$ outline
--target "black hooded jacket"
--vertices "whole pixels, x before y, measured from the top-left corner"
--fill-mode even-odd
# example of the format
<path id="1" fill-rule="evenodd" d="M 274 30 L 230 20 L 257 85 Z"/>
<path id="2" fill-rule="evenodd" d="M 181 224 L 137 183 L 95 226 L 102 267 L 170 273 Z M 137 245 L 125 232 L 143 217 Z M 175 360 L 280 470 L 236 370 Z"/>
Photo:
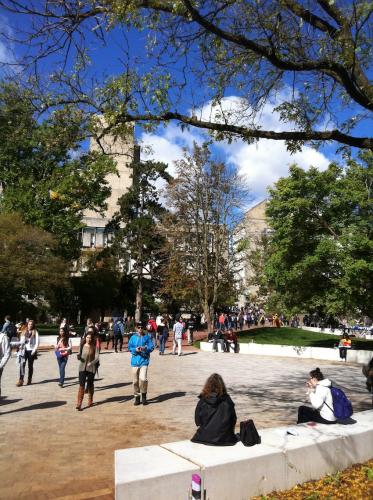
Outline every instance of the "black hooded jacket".
<path id="1" fill-rule="evenodd" d="M 207 399 L 201 396 L 195 411 L 195 422 L 198 427 L 197 431 L 191 440 L 193 442 L 201 443 L 209 445 L 222 446 L 226 446 L 235 445 L 237 441 L 234 430 L 237 419 L 234 404 L 229 395 L 225 394 L 219 397 L 214 392 Z"/>

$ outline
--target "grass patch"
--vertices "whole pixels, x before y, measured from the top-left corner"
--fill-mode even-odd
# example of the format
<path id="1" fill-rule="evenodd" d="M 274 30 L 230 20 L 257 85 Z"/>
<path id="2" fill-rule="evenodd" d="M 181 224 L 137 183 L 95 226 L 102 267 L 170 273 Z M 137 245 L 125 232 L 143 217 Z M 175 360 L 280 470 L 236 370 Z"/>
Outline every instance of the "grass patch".
<path id="1" fill-rule="evenodd" d="M 36 327 L 40 335 L 56 335 L 56 337 L 59 333 L 59 323 L 58 325 L 46 324 L 37 324 Z M 80 336 L 84 331 L 84 326 L 78 326 L 74 329 Z"/>
<path id="2" fill-rule="evenodd" d="M 280 328 L 265 327 L 251 330 L 239 335 L 239 342 L 246 343 L 253 341 L 260 344 L 285 345 L 309 347 L 316 347 L 333 348 L 335 344 L 340 340 L 340 335 L 325 334 L 320 332 L 314 332 L 297 328 L 284 327 Z M 357 338 L 352 338 L 352 343 L 354 349 L 361 350 L 373 350 L 373 341 Z"/>

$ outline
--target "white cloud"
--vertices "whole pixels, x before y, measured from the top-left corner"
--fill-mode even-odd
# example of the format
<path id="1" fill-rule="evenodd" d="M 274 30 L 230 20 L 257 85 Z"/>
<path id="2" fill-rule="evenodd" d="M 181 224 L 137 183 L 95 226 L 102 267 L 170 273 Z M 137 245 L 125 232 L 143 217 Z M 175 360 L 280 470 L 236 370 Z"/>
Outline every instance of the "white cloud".
<path id="1" fill-rule="evenodd" d="M 0 33 L 2 33 L 5 38 L 5 42 L 0 39 L 0 65 L 13 64 L 15 61 L 12 44 L 6 39 L 12 35 L 12 30 L 11 30 L 9 21 L 5 16 L 0 16 Z"/>
<path id="2" fill-rule="evenodd" d="M 215 149 L 223 160 L 237 168 L 238 172 L 247 179 L 253 198 L 252 202 L 256 203 L 267 196 L 267 188 L 272 185 L 281 177 L 288 175 L 289 166 L 294 163 L 306 170 L 312 165 L 321 170 L 326 169 L 330 161 L 325 155 L 308 146 L 303 146 L 302 151 L 291 155 L 287 150 L 284 142 L 263 139 L 254 144 L 246 144 L 241 139 L 229 144 L 225 141 L 215 143 Z M 183 147 L 191 148 L 194 141 L 201 144 L 206 137 L 200 130 L 192 129 L 183 132 L 176 124 L 171 124 L 156 134 L 143 134 L 141 138 L 143 145 L 152 146 L 153 153 L 144 158 L 168 162 L 170 174 L 176 173 L 172 163 L 182 158 L 183 154 Z M 248 123 L 244 112 L 246 108 L 246 116 L 250 114 L 250 110 L 243 99 L 235 96 L 231 96 L 223 99 L 221 109 L 208 103 L 199 110 L 192 112 L 203 120 L 223 121 L 221 111 L 230 117 L 230 124 L 234 120 L 236 124 L 242 125 Z M 278 95 L 277 99 L 265 104 L 260 115 L 260 125 L 263 129 L 276 131 L 285 130 L 295 130 L 294 125 L 281 123 L 279 113 L 272 111 L 286 96 L 286 89 L 283 93 Z"/>

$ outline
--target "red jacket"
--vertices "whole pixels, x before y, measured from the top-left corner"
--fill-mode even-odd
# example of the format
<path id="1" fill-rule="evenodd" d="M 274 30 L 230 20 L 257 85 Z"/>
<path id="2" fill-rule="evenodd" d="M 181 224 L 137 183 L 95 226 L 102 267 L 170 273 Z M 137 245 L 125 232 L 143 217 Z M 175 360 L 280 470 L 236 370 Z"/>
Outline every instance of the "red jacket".
<path id="1" fill-rule="evenodd" d="M 157 331 L 157 325 L 154 319 L 149 319 L 147 325 L 150 325 L 153 332 L 156 333 Z"/>

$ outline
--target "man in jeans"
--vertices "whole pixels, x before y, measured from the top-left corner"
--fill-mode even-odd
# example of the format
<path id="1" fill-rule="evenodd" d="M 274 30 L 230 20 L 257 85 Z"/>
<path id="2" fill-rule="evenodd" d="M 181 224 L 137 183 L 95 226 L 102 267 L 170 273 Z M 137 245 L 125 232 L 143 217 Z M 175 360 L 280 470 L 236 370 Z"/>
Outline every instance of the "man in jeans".
<path id="1" fill-rule="evenodd" d="M 182 319 L 182 317 L 179 317 L 173 328 L 173 354 L 176 355 L 176 348 L 178 348 L 178 356 L 182 356 L 182 338 L 184 330 L 184 325 Z"/>
<path id="2" fill-rule="evenodd" d="M 134 404 L 136 406 L 140 405 L 140 395 L 141 397 L 141 401 L 143 405 L 147 405 L 147 392 L 148 382 L 147 375 L 150 358 L 150 353 L 154 350 L 154 345 L 151 336 L 145 332 L 142 325 L 138 323 L 136 335 L 132 335 L 128 344 L 128 350 L 132 353 L 131 362 L 133 381 L 133 386 L 135 399 Z"/>
<path id="3" fill-rule="evenodd" d="M 217 347 L 218 343 L 220 344 L 221 348 L 221 352 L 223 352 L 225 351 L 225 347 L 224 336 L 221 330 L 220 329 L 216 329 L 212 336 L 213 344 L 213 352 L 217 352 Z"/>

